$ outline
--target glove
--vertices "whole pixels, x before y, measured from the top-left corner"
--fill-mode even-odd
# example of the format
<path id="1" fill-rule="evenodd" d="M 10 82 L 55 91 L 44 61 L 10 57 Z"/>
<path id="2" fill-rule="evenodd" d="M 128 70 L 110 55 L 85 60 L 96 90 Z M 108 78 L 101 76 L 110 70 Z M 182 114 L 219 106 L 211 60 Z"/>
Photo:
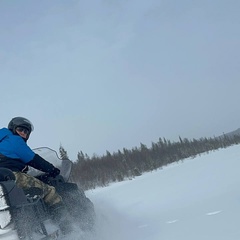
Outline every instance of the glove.
<path id="1" fill-rule="evenodd" d="M 54 178 L 60 174 L 60 170 L 57 168 L 55 168 L 51 171 L 50 171 L 48 175 L 49 175 L 49 176 Z"/>

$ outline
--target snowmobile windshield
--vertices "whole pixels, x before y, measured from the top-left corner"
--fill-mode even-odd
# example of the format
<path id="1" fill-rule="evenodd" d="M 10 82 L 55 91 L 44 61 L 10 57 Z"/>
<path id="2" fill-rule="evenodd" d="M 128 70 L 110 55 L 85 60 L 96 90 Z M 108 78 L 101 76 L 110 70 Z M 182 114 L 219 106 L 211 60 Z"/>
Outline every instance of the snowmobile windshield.
<path id="1" fill-rule="evenodd" d="M 59 168 L 61 172 L 61 176 L 63 177 L 65 181 L 68 181 L 70 177 L 72 166 L 72 161 L 68 160 L 63 160 L 59 158 L 57 152 L 54 150 L 47 147 L 42 147 L 34 149 L 33 150 L 34 152 L 39 155 L 47 161 L 54 165 L 55 167 Z M 41 174 L 43 174 L 44 173 L 40 171 L 31 167 L 29 167 L 28 175 L 37 176 Z"/>

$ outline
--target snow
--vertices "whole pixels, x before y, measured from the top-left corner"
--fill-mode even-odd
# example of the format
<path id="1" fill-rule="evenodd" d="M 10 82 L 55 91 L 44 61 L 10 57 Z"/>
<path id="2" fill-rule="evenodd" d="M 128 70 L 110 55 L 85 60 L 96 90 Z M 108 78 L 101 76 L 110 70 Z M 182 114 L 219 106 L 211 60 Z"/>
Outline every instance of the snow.
<path id="1" fill-rule="evenodd" d="M 87 191 L 86 194 L 93 202 L 95 206 L 97 215 L 97 220 L 95 236 L 90 239 L 105 240 L 192 240 L 215 240 L 240 240 L 240 234 L 239 222 L 240 214 L 240 193 L 239 189 L 240 183 L 240 146 L 236 145 L 228 148 L 204 154 L 193 159 L 187 159 L 182 162 L 172 164 L 168 166 L 150 173 L 145 174 L 132 180 L 112 184 L 108 187 Z"/>
<path id="2" fill-rule="evenodd" d="M 81 233 L 78 229 L 72 235 L 67 237 L 68 240 L 160 240 L 240 240 L 240 234 L 239 222 L 240 214 L 240 192 L 239 188 L 240 184 L 240 146 L 236 145 L 228 148 L 204 154 L 193 159 L 188 159 L 167 166 L 158 170 L 144 174 L 131 180 L 111 184 L 110 186 L 87 191 L 86 194 L 91 200 L 95 206 L 97 217 L 95 232 L 89 235 Z"/>

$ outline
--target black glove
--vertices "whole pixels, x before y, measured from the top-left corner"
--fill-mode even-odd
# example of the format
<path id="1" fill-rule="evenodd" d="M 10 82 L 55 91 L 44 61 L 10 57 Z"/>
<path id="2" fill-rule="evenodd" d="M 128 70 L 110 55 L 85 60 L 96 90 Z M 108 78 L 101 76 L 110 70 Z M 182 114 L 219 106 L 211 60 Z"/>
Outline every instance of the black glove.
<path id="1" fill-rule="evenodd" d="M 49 176 L 54 178 L 60 174 L 60 170 L 58 168 L 54 168 L 50 173 L 49 171 Z"/>

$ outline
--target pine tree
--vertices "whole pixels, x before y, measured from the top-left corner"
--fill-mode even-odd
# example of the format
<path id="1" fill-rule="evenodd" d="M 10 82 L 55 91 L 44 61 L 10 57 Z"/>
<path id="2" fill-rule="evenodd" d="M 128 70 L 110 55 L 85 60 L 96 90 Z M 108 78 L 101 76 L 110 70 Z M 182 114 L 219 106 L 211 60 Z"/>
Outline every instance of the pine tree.
<path id="1" fill-rule="evenodd" d="M 60 158 L 63 160 L 69 160 L 69 158 L 67 152 L 63 147 L 61 144 L 59 148 Z"/>

